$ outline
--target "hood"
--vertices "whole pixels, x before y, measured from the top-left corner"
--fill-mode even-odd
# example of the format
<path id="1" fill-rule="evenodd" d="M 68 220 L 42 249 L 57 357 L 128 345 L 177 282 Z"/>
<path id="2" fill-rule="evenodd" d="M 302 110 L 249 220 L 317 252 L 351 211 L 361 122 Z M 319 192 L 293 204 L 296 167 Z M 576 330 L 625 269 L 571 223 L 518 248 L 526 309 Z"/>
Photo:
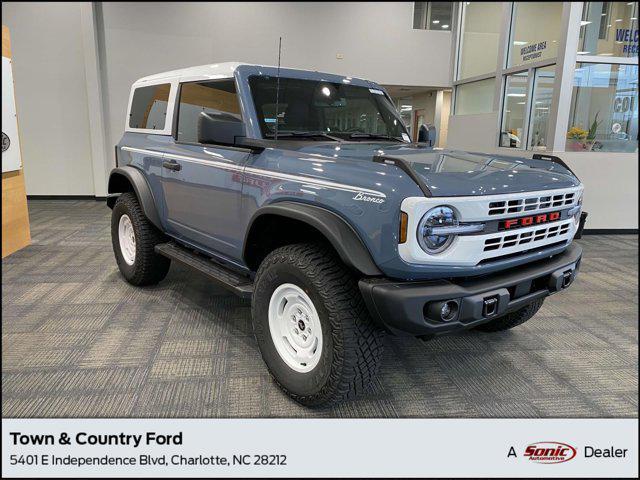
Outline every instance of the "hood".
<path id="1" fill-rule="evenodd" d="M 332 143 L 318 143 L 304 142 L 297 150 L 306 153 L 359 162 L 369 162 L 374 169 L 373 157 L 379 155 L 403 159 L 424 182 L 435 197 L 489 195 L 567 188 L 579 186 L 580 182 L 568 169 L 557 163 L 547 160 L 535 160 L 519 157 L 427 148 L 410 144 L 402 144 L 358 142 Z"/>

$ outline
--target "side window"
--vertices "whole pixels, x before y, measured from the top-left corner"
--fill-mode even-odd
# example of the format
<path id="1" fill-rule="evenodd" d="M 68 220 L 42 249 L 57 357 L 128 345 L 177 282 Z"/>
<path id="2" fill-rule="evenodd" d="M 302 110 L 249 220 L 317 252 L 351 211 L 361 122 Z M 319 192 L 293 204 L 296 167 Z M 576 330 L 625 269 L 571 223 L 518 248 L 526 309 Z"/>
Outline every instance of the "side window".
<path id="1" fill-rule="evenodd" d="M 241 120 L 241 114 L 234 80 L 230 79 L 217 81 L 185 83 L 181 85 L 180 94 L 178 120 L 177 140 L 181 142 L 198 143 L 198 121 L 201 112 L 210 113 L 223 113 L 231 115 Z"/>
<path id="2" fill-rule="evenodd" d="M 129 113 L 129 128 L 135 128 L 157 130 L 163 130 L 165 127 L 166 117 L 170 88 L 170 84 L 160 84 L 146 87 L 136 88 L 133 95 L 131 110 Z"/>

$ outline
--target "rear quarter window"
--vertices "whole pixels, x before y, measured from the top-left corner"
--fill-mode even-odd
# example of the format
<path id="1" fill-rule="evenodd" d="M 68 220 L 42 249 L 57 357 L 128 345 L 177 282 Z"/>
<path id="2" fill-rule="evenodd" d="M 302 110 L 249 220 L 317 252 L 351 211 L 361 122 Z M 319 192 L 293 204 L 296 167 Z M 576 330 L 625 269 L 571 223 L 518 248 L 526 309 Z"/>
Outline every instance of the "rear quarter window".
<path id="1" fill-rule="evenodd" d="M 170 84 L 160 84 L 144 87 L 139 87 L 134 90 L 133 98 L 129 115 L 129 127 L 134 128 L 154 130 L 162 130 L 165 128 L 166 118 L 170 88 Z"/>

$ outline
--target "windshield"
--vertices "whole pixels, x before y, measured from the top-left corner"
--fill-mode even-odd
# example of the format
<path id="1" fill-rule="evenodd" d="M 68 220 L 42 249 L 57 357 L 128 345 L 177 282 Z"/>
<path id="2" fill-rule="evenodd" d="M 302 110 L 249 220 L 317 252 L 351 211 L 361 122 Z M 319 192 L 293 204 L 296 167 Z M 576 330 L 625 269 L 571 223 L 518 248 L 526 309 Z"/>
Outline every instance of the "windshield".
<path id="1" fill-rule="evenodd" d="M 323 81 L 286 78 L 280 78 L 278 100 L 278 136 L 294 136 L 298 138 L 365 140 L 369 139 L 399 141 L 410 141 L 405 128 L 393 105 L 381 90 L 342 83 L 334 83 Z M 276 119 L 276 92 L 277 78 L 266 76 L 251 76 L 249 82 L 263 137 L 274 138 Z"/>

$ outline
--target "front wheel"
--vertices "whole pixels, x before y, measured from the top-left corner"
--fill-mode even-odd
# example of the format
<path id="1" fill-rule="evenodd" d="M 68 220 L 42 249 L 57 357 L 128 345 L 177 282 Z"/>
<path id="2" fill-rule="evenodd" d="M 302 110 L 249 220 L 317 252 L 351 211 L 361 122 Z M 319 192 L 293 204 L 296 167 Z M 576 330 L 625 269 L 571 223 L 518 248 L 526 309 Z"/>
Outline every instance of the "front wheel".
<path id="1" fill-rule="evenodd" d="M 354 278 L 331 249 L 325 246 L 310 244 L 298 244 L 279 248 L 268 255 L 260 266 L 255 279 L 252 306 L 253 328 L 261 354 L 272 376 L 281 388 L 296 401 L 307 406 L 322 405 L 349 398 L 366 389 L 376 375 L 380 363 L 383 345 L 383 332 L 372 323 Z"/>
<path id="2" fill-rule="evenodd" d="M 170 265 L 170 260 L 163 256 L 156 254 L 154 249 L 157 244 L 167 241 L 164 236 L 145 216 L 135 195 L 129 191 L 119 196 L 113 208 L 111 225 L 112 243 L 115 256 L 120 271 L 127 281 L 133 285 L 139 286 L 155 284 L 162 280 L 167 275 Z"/>

